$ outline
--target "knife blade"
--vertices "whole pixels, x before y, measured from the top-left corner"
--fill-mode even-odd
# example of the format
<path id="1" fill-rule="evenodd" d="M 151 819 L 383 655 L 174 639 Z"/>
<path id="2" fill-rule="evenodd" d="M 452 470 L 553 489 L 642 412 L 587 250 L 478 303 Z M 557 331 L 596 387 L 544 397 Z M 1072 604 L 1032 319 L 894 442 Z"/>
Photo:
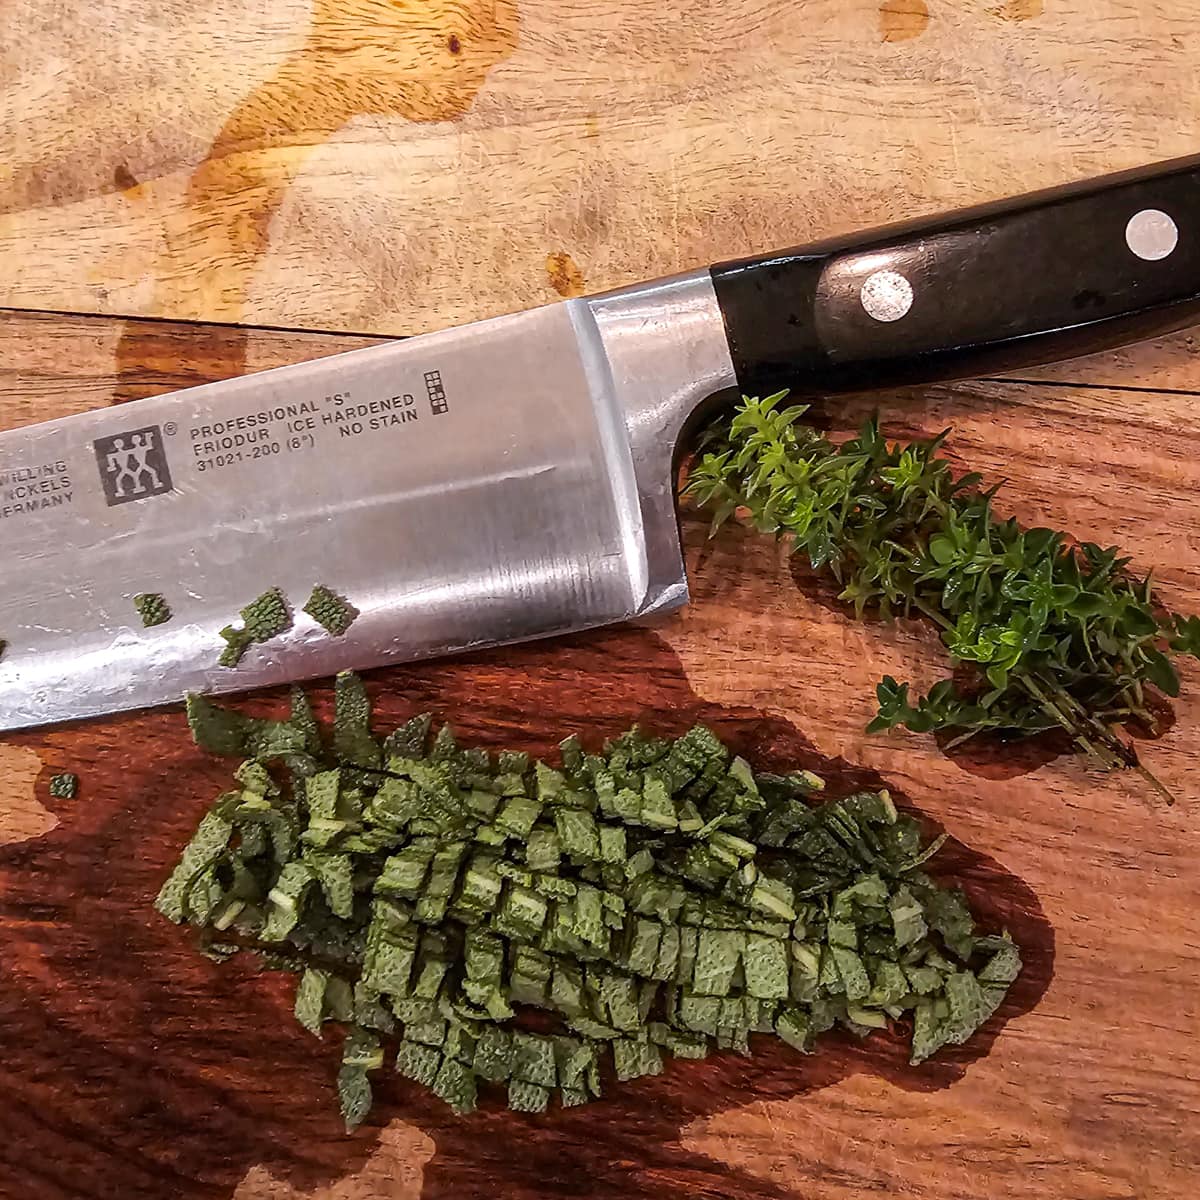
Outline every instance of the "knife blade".
<path id="1" fill-rule="evenodd" d="M 12 729 L 179 701 L 187 691 L 225 693 L 582 630 L 673 610 L 688 600 L 672 483 L 674 458 L 685 427 L 707 403 L 784 386 L 801 395 L 824 395 L 1008 370 L 1092 352 L 1192 324 L 1200 311 L 1200 243 L 1189 220 L 1200 208 L 1200 156 L 712 268 L 378 346 L 0 433 L 0 546 L 10 567 L 0 599 L 0 729 Z M 274 585 L 296 609 L 293 629 L 250 650 L 236 669 L 218 667 L 221 633 L 241 607 Z M 298 610 L 317 582 L 346 595 L 362 615 L 336 638 Z M 141 592 L 162 592 L 175 614 L 165 625 L 142 629 L 131 599 Z"/>

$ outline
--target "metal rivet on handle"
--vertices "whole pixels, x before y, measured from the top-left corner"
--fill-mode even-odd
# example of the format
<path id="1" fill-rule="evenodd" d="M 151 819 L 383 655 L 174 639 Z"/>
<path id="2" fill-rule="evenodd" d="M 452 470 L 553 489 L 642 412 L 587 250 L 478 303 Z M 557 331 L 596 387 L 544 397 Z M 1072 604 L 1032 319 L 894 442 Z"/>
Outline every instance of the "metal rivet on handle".
<path id="1" fill-rule="evenodd" d="M 1129 221 L 1126 228 L 1126 241 L 1129 248 L 1137 257 L 1147 261 L 1159 261 L 1169 256 L 1177 248 L 1179 232 L 1175 221 L 1166 213 L 1156 209 L 1145 209 L 1135 214 Z"/>
<path id="2" fill-rule="evenodd" d="M 894 322 L 904 317 L 911 309 L 914 298 L 913 287 L 904 276 L 895 271 L 883 270 L 871 274 L 863 283 L 860 294 L 862 306 L 869 316 L 880 322 Z"/>

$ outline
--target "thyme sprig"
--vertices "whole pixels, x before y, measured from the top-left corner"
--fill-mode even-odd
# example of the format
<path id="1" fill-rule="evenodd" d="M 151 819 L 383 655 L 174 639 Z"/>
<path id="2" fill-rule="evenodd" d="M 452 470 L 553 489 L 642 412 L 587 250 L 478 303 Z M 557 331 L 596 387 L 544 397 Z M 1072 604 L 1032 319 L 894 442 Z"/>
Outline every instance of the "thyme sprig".
<path id="1" fill-rule="evenodd" d="M 861 617 L 868 609 L 884 617 L 919 616 L 935 624 L 958 672 L 919 696 L 889 675 L 877 685 L 878 713 L 868 728 L 872 733 L 902 725 L 913 732 L 952 731 L 960 741 L 988 730 L 1025 736 L 1062 728 L 1089 759 L 1105 768 L 1139 765 L 1135 751 L 1114 729 L 1131 721 L 1155 728 L 1149 688 L 1176 697 L 1181 686 L 1171 654 L 1200 655 L 1200 619 L 1171 613 L 1156 600 L 1150 575 L 1137 576 L 1117 549 L 1076 542 L 1065 533 L 1002 519 L 992 509 L 998 485 L 985 489 L 979 473 L 956 477 L 939 453 L 949 432 L 904 446 L 886 442 L 875 417 L 865 422 L 857 436 L 839 445 L 802 421 L 806 406 L 783 407 L 784 391 L 763 399 L 744 398 L 734 415 L 711 425 L 686 490 L 713 513 L 713 531 L 740 509 L 757 529 L 791 539 L 792 549 L 841 584 L 840 598 Z"/>

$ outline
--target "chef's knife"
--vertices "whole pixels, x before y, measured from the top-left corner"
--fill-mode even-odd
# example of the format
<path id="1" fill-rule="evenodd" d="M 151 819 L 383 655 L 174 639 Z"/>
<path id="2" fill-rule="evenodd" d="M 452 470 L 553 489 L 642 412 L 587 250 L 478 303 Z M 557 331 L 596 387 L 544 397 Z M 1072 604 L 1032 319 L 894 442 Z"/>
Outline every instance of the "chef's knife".
<path id="1" fill-rule="evenodd" d="M 672 609 L 688 598 L 673 492 L 672 463 L 681 430 L 703 400 L 788 386 L 799 394 L 827 394 L 1008 370 L 1106 348 L 1192 323 L 1200 310 L 1200 157 L 796 250 L 724 264 L 676 277 L 0 434 L 0 540 L 6 568 L 0 603 L 0 728 L 10 729 L 179 700 L 186 691 L 227 692 L 586 629 Z M 280 587 L 298 611 L 292 631 L 249 651 L 237 668 L 220 668 L 221 628 L 270 585 Z M 299 610 L 316 582 L 344 594 L 362 613 L 344 636 L 331 636 Z M 167 624 L 143 629 L 131 601 L 140 592 L 162 592 L 175 614 Z"/>

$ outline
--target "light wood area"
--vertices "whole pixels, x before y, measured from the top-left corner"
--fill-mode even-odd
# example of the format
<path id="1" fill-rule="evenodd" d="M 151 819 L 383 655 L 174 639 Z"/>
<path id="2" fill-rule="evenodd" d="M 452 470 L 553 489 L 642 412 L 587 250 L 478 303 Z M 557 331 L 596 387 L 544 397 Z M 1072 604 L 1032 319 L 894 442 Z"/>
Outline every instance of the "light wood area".
<path id="1" fill-rule="evenodd" d="M 1193 151 L 1200 113 L 1194 33 L 1200 21 L 1198 0 L 718 0 L 215 0 L 53 0 L 8 0 L 0 9 L 0 298 L 15 306 L 407 334 L 556 299 L 563 290 L 596 290 L 849 229 Z"/>

